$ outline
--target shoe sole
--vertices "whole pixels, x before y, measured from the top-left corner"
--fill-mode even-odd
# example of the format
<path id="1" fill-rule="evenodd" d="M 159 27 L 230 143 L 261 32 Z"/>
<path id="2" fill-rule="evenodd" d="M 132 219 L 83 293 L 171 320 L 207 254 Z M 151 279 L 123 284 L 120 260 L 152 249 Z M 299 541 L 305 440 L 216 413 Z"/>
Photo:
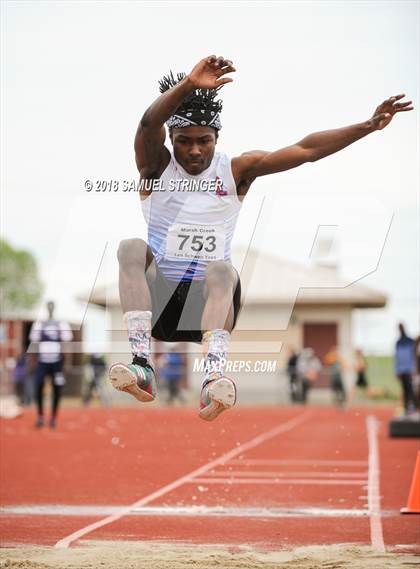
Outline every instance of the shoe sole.
<path id="1" fill-rule="evenodd" d="M 222 412 L 233 407 L 236 401 L 236 391 L 235 384 L 230 380 L 226 378 L 222 378 L 213 382 L 208 389 L 208 393 L 211 401 L 209 405 L 199 411 L 199 417 L 204 420 L 208 421 L 212 421 L 218 417 Z"/>
<path id="2" fill-rule="evenodd" d="M 123 364 L 114 364 L 109 371 L 109 378 L 112 385 L 116 390 L 128 393 L 136 398 L 139 402 L 149 402 L 154 400 L 153 396 L 140 388 L 137 384 L 137 378 L 127 366 Z"/>

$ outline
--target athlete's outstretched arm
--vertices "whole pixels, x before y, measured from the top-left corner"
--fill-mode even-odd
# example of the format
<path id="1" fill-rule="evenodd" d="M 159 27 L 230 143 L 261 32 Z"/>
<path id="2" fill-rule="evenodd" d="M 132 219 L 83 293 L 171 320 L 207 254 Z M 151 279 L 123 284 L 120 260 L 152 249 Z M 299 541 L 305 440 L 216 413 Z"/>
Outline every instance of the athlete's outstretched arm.
<path id="1" fill-rule="evenodd" d="M 337 129 L 310 134 L 296 144 L 273 152 L 266 152 L 257 150 L 246 153 L 235 159 L 233 165 L 241 178 L 252 180 L 259 176 L 271 174 L 294 168 L 306 162 L 313 162 L 330 155 L 346 147 L 374 131 L 381 130 L 390 123 L 394 115 L 399 112 L 413 110 L 412 102 L 398 102 L 406 95 L 402 94 L 389 98 L 377 107 L 371 119 L 361 123 Z"/>
<path id="2" fill-rule="evenodd" d="M 164 124 L 176 111 L 184 99 L 197 88 L 212 89 L 232 81 L 232 78 L 222 78 L 222 76 L 235 70 L 231 61 L 212 55 L 200 61 L 184 79 L 176 85 L 159 96 L 145 112 L 138 127 L 135 139 L 135 145 L 136 161 L 139 172 L 145 177 L 150 176 L 158 171 L 167 151 L 164 144 L 166 134 Z"/>

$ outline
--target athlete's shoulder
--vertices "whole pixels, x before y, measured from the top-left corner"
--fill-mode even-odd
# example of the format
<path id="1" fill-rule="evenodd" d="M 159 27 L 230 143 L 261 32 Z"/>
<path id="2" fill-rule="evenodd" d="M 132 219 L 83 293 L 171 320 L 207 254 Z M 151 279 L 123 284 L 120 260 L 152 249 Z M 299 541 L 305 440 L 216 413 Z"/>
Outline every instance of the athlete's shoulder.
<path id="1" fill-rule="evenodd" d="M 213 172 L 219 177 L 223 180 L 225 191 L 229 194 L 237 194 L 237 186 L 235 178 L 233 172 L 232 163 L 232 159 L 229 155 L 224 152 L 217 152 L 217 157 L 214 158 L 214 168 Z"/>
<path id="2" fill-rule="evenodd" d="M 214 155 L 212 163 L 214 167 L 218 168 L 231 170 L 231 162 L 232 158 L 229 155 L 222 151 L 217 151 Z"/>

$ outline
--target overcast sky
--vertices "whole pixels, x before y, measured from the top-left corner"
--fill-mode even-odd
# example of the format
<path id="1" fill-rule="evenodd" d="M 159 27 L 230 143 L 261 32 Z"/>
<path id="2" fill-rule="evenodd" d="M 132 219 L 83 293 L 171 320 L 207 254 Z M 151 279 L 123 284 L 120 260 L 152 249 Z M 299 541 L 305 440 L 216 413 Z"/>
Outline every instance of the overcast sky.
<path id="1" fill-rule="evenodd" d="M 419 149 L 418 140 L 419 4 L 415 2 L 273 2 L 269 3 L 213 2 L 16 2 L 2 2 L 2 235 L 15 246 L 30 249 L 38 259 L 48 298 L 56 298 L 60 315 L 79 322 L 86 308 L 73 297 L 92 286 L 107 241 L 108 269 L 99 279 L 115 279 L 116 267 L 113 252 L 120 238 L 146 235 L 137 196 L 120 192 L 111 195 L 85 192 L 84 181 L 137 179 L 132 142 L 139 118 L 158 94 L 158 79 L 169 70 L 188 72 L 199 59 L 213 53 L 231 58 L 237 69 L 233 83 L 223 89 L 224 108 L 218 149 L 234 156 L 251 149 L 273 150 L 294 143 L 309 133 L 365 121 L 386 97 L 403 92 L 414 101 L 415 111 L 399 114 L 385 130 L 372 134 L 339 153 L 298 169 L 257 180 L 246 199 L 234 243 L 246 246 L 261 199 L 266 213 L 255 243 L 262 251 L 301 263 L 308 263 L 311 246 L 319 225 L 337 225 L 336 241 L 341 274 L 388 294 L 389 306 L 383 311 L 364 311 L 356 317 L 355 341 L 371 351 L 388 351 L 393 347 L 396 321 L 403 319 L 413 335 L 418 333 L 419 292 Z M 88 337 L 98 337 L 98 319 L 91 310 Z"/>

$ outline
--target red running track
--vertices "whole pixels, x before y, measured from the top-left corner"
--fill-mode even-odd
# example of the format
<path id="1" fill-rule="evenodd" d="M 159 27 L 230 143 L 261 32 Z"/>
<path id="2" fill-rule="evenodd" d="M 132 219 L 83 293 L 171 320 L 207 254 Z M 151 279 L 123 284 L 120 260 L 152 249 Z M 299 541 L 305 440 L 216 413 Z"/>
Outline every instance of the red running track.
<path id="1" fill-rule="evenodd" d="M 22 418 L 1 421 L 1 444 L 0 533 L 2 546 L 29 544 L 71 546 L 82 540 L 160 540 L 192 543 L 245 544 L 263 548 L 288 548 L 301 545 L 352 543 L 372 545 L 377 550 L 413 551 L 419 543 L 419 516 L 402 516 L 398 510 L 406 504 L 418 446 L 417 440 L 388 438 L 388 421 L 393 413 L 387 409 L 362 409 L 346 411 L 322 408 L 237 408 L 224 414 L 214 423 L 201 422 L 192 409 L 140 409 L 63 410 L 57 431 L 33 429 L 34 415 L 29 412 Z"/>

